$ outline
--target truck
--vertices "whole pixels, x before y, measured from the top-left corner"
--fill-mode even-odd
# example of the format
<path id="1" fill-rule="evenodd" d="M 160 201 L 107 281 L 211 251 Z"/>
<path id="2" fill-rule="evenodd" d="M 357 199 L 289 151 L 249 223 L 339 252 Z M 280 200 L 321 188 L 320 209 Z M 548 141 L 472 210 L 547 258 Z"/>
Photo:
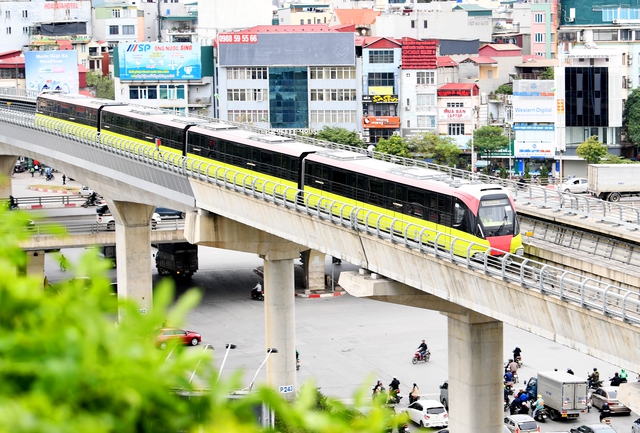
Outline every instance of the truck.
<path id="1" fill-rule="evenodd" d="M 587 191 L 593 195 L 603 200 L 614 202 L 619 202 L 622 197 L 640 195 L 640 164 L 589 164 L 587 176 L 588 180 Z"/>
<path id="2" fill-rule="evenodd" d="M 577 419 L 581 413 L 587 412 L 587 399 L 588 389 L 587 380 L 565 372 L 551 371 L 553 372 L 538 372 L 537 377 L 531 377 L 528 382 L 525 382 L 526 386 L 525 392 L 528 394 L 530 399 L 535 400 L 539 394 L 544 401 L 544 405 L 548 412 L 549 416 L 552 420 L 563 419 Z"/>
<path id="3" fill-rule="evenodd" d="M 156 266 L 160 275 L 171 275 L 175 277 L 191 278 L 198 269 L 198 251 L 197 246 L 186 242 L 180 242 L 176 243 L 162 243 L 157 245 L 158 250 L 155 256 Z"/>

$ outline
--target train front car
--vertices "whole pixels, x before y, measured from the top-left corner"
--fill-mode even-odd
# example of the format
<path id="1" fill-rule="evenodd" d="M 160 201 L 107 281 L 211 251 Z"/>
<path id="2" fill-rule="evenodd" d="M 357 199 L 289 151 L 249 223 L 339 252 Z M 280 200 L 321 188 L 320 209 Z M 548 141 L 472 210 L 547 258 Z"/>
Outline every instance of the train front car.
<path id="1" fill-rule="evenodd" d="M 521 256 L 525 253 L 514 203 L 509 191 L 497 185 L 481 184 L 461 185 L 461 189 L 467 191 L 477 199 L 471 207 L 477 219 L 475 236 L 486 241 L 491 248 L 490 254 L 496 256 L 503 255 L 509 253 Z"/>

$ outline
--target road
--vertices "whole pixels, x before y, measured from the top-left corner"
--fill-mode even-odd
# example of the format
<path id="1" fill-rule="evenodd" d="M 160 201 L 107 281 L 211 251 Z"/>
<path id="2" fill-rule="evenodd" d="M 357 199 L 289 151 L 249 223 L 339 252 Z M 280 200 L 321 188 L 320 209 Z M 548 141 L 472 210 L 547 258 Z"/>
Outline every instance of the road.
<path id="1" fill-rule="evenodd" d="M 413 381 L 419 385 L 424 398 L 438 398 L 440 385 L 448 377 L 447 318 L 436 312 L 345 296 L 318 299 L 296 297 L 296 339 L 302 363 L 298 378 L 299 384 L 311 380 L 327 395 L 349 401 L 361 386 L 368 393 L 375 380 L 380 379 L 386 386 L 394 374 L 400 379 L 402 392 L 406 395 Z M 190 313 L 185 327 L 203 333 L 203 343 L 212 344 L 216 351 L 215 367 L 219 369 L 226 343 L 236 344 L 237 348 L 230 353 L 222 376 L 228 376 L 238 369 L 244 371 L 243 382 L 248 385 L 264 358 L 264 303 L 250 299 L 250 290 L 259 279 L 252 270 L 263 263 L 256 255 L 199 247 L 200 270 L 190 282 L 180 282 L 177 286 L 178 295 L 194 285 L 204 293 L 202 303 Z M 516 344 L 522 349 L 524 364 L 520 372 L 521 382 L 539 371 L 564 370 L 570 367 L 581 377 L 597 366 L 603 378 L 611 377 L 618 368 L 561 345 L 510 326 L 504 325 L 504 360 L 508 358 Z M 583 424 L 598 422 L 598 411 L 593 411 L 575 422 L 548 422 L 540 427 L 542 432 L 565 431 Z M 423 338 L 427 340 L 432 356 L 430 362 L 413 365 L 410 361 L 416 347 Z M 52 254 L 46 254 L 45 271 L 51 282 L 69 276 L 59 270 Z M 628 432 L 637 415 L 614 417 L 612 424 L 618 432 Z M 83 250 L 62 250 L 72 262 L 81 254 Z M 344 262 L 336 270 L 355 270 L 354 266 Z M 152 269 L 154 282 L 161 280 L 156 271 Z M 265 372 L 261 370 L 257 381 L 264 380 Z M 332 272 L 329 258 L 326 264 L 327 273 Z M 630 377 L 635 378 L 637 374 L 629 372 Z M 405 407 L 406 397 L 399 407 Z"/>

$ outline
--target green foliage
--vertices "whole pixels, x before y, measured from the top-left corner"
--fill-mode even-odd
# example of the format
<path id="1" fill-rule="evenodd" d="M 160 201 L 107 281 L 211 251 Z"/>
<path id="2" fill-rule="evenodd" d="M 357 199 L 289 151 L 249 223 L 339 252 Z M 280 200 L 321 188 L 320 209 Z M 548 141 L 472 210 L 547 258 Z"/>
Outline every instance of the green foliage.
<path id="1" fill-rule="evenodd" d="M 503 134 L 503 129 L 498 126 L 484 126 L 474 131 L 474 149 L 476 153 L 485 153 L 490 157 L 491 153 L 497 151 L 508 148 L 509 144 L 509 138 Z"/>
<path id="2" fill-rule="evenodd" d="M 554 69 L 553 67 L 549 67 L 541 74 L 540 79 L 545 80 L 553 80 L 554 78 Z"/>
<path id="3" fill-rule="evenodd" d="M 549 176 L 549 171 L 546 165 L 542 165 L 539 170 L 541 180 L 542 179 L 547 179 Z"/>
<path id="4" fill-rule="evenodd" d="M 525 179 L 531 179 L 530 169 L 529 166 L 525 166 L 523 177 Z"/>
<path id="5" fill-rule="evenodd" d="M 398 156 L 403 157 L 410 157 L 410 155 L 407 143 L 403 139 L 403 138 L 397 135 L 393 135 L 388 139 L 381 138 L 376 146 L 376 151 L 379 152 Z"/>
<path id="6" fill-rule="evenodd" d="M 576 154 L 587 161 L 587 163 L 594 164 L 598 164 L 603 157 L 607 155 L 608 151 L 606 146 L 601 143 L 597 138 L 597 136 L 591 136 L 584 142 L 578 146 L 576 150 Z"/>
<path id="7" fill-rule="evenodd" d="M 623 113 L 623 129 L 628 140 L 636 146 L 640 146 L 640 88 L 635 88 L 629 95 L 625 103 Z"/>
<path id="8" fill-rule="evenodd" d="M 451 140 L 443 140 L 435 146 L 434 159 L 435 163 L 454 167 L 458 164 L 460 153 L 461 155 L 462 150 L 455 145 L 450 137 L 447 137 Z"/>
<path id="9" fill-rule="evenodd" d="M 506 83 L 501 85 L 496 89 L 495 93 L 497 94 L 512 95 L 513 93 L 513 87 L 512 83 Z"/>
<path id="10" fill-rule="evenodd" d="M 505 179 L 508 177 L 508 173 L 505 167 L 501 166 L 499 170 L 499 174 L 500 178 Z"/>
<path id="11" fill-rule="evenodd" d="M 243 398 L 229 399 L 230 393 L 241 388 L 241 374 L 236 372 L 231 379 L 218 381 L 211 360 L 212 350 L 185 349 L 181 344 L 162 351 L 155 347 L 154 332 L 165 321 L 181 327 L 187 313 L 200 301 L 199 291 L 189 290 L 175 302 L 172 283 L 164 282 L 154 288 L 154 308 L 146 314 L 140 314 L 136 304 L 113 297 L 105 272 L 110 264 L 99 259 L 93 250 L 69 268 L 89 277 L 87 281 L 72 280 L 56 285 L 55 289 L 43 290 L 41 279 L 16 273 L 16 269 L 24 268 L 27 258 L 16 246 L 30 235 L 24 214 L 4 208 L 0 211 L 0 330 L 0 431 L 22 433 L 78 432 L 113 433 L 211 432 L 272 433 L 276 430 L 257 425 L 254 408 L 265 402 L 275 413 L 280 432 L 346 433 L 351 432 L 378 433 L 407 416 L 394 417 L 382 404 L 375 404 L 368 416 L 335 400 L 322 396 L 313 383 L 303 385 L 295 401 L 289 402 L 273 389 L 261 385 Z M 371 399 L 364 387 L 355 395 L 356 407 L 363 407 Z M 190 383 L 191 374 L 195 370 L 198 386 Z M 114 327 L 117 308 L 121 319 Z"/>
<path id="12" fill-rule="evenodd" d="M 88 87 L 92 87 L 95 89 L 95 93 L 96 97 L 101 98 L 115 100 L 115 92 L 113 80 L 110 79 L 97 72 L 92 71 L 88 71 L 86 77 Z"/>
<path id="13" fill-rule="evenodd" d="M 440 136 L 439 134 L 431 132 L 426 132 L 415 135 L 406 141 L 409 151 L 413 157 L 433 158 L 436 163 L 445 165 L 454 166 L 458 163 L 459 156 L 462 151 L 456 145 L 452 137 L 446 136 Z"/>
<path id="14" fill-rule="evenodd" d="M 324 126 L 322 130 L 321 130 L 312 135 L 318 139 L 351 146 L 356 147 L 366 147 L 366 143 L 362 140 L 356 132 L 347 130 L 346 128 Z"/>
<path id="15" fill-rule="evenodd" d="M 637 163 L 626 158 L 609 153 L 602 158 L 601 163 L 606 164 L 632 164 Z"/>

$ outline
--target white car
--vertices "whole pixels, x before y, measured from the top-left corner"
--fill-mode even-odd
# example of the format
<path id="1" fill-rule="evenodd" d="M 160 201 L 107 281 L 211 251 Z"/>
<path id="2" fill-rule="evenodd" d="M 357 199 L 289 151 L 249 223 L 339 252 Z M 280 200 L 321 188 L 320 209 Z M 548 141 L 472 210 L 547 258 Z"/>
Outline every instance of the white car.
<path id="1" fill-rule="evenodd" d="M 586 178 L 572 178 L 566 180 L 558 187 L 562 192 L 577 193 L 587 193 L 588 181 Z"/>
<path id="2" fill-rule="evenodd" d="M 448 413 L 444 406 L 438 400 L 419 400 L 410 404 L 405 410 L 411 421 L 417 424 L 421 427 L 448 427 Z"/>
<path id="3" fill-rule="evenodd" d="M 78 194 L 84 197 L 85 196 L 90 196 L 94 191 L 90 188 L 87 186 L 83 186 L 78 192 Z"/>
<path id="4" fill-rule="evenodd" d="M 103 214 L 97 214 L 97 222 L 99 226 L 106 225 L 106 229 L 111 231 L 115 229 L 115 220 L 112 214 L 108 213 Z M 152 230 L 156 230 L 158 225 L 161 221 L 160 217 L 157 213 L 153 213 L 151 221 L 150 226 Z"/>

